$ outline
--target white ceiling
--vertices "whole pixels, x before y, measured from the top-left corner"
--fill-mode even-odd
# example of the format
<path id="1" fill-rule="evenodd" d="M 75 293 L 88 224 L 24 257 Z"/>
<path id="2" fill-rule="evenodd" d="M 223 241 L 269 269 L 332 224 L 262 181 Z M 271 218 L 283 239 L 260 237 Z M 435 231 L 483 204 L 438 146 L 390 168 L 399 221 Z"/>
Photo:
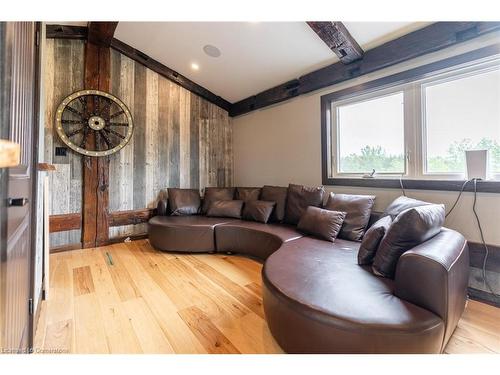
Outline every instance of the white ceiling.
<path id="1" fill-rule="evenodd" d="M 305 22 L 119 22 L 115 33 L 115 37 L 148 55 L 232 103 L 257 93 L 338 61 L 337 57 L 309 27 Z M 420 22 L 344 22 L 345 26 L 365 51 L 429 24 Z M 216 59 L 204 54 L 203 47 L 208 44 L 213 45 L 220 49 L 222 55 Z M 199 70 L 195 71 L 191 67 L 192 62 L 198 64 Z"/>
<path id="2" fill-rule="evenodd" d="M 120 22 L 115 33 L 115 37 L 152 57 L 230 102 L 235 102 L 277 85 L 338 61 L 337 57 L 309 27 L 305 22 Z M 365 50 L 407 33 L 425 25 L 421 23 L 401 22 L 343 22 L 351 34 Z M 203 48 L 207 43 L 218 47 L 222 54 L 217 59 L 204 54 Z M 190 67 L 193 62 L 199 65 L 199 70 L 195 71 Z"/>

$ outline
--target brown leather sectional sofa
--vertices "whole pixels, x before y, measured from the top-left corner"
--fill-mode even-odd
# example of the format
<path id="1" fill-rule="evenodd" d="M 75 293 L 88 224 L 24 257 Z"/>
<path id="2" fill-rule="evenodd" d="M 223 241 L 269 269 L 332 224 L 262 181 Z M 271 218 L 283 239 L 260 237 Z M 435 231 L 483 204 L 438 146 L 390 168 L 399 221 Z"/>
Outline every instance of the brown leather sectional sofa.
<path id="1" fill-rule="evenodd" d="M 403 254 L 398 262 L 394 279 L 375 276 L 369 266 L 358 266 L 357 255 L 360 243 L 337 238 L 333 243 L 303 235 L 293 225 L 279 224 L 266 224 L 235 219 L 195 216 L 156 216 L 149 220 L 149 239 L 152 246 L 162 251 L 193 252 L 229 252 L 252 256 L 265 261 L 263 271 L 263 300 L 266 317 L 270 330 L 282 349 L 289 353 L 438 353 L 442 352 L 456 326 L 465 306 L 469 259 L 467 242 L 462 235 L 452 230 L 443 228 L 437 235 Z M 372 214 L 370 225 L 377 219 L 377 214 Z M 159 207 L 165 207 L 166 202 L 160 202 Z"/>

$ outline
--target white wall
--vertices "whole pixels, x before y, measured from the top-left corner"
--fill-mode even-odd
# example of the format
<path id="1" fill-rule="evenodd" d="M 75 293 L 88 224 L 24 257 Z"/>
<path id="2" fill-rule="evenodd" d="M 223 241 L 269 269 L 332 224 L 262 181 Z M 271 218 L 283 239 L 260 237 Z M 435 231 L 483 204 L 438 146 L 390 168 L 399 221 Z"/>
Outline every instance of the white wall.
<path id="1" fill-rule="evenodd" d="M 320 96 L 335 91 L 441 59 L 500 42 L 500 33 L 494 33 L 401 64 L 306 95 L 238 117 L 233 119 L 234 157 L 235 186 L 260 186 L 266 184 L 286 185 L 291 182 L 307 185 L 321 185 Z M 478 196 L 477 208 L 485 234 L 486 243 L 500 245 L 500 194 L 482 194 Z M 445 226 L 458 230 L 468 239 L 475 242 L 481 241 L 472 212 L 472 193 L 464 193 L 460 202 L 446 222 Z M 400 189 L 386 189 L 343 187 L 327 187 L 328 191 L 377 195 L 375 209 L 380 212 L 395 198 L 401 194 Z M 449 192 L 418 190 L 407 190 L 408 196 L 427 201 L 445 203 L 448 210 L 459 192 Z"/>

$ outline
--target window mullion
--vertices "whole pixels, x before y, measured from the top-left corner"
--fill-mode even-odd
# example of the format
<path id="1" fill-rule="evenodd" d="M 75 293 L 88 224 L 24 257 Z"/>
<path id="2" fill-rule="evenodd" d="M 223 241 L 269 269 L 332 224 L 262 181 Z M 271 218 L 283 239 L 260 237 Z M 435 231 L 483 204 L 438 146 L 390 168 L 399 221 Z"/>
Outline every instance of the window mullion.
<path id="1" fill-rule="evenodd" d="M 412 84 L 409 84 L 404 86 L 404 138 L 406 158 L 406 176 L 410 178 L 414 178 L 418 176 L 418 159 L 419 155 L 417 147 L 417 136 L 415 127 L 416 123 L 415 108 L 416 101 L 414 88 Z"/>

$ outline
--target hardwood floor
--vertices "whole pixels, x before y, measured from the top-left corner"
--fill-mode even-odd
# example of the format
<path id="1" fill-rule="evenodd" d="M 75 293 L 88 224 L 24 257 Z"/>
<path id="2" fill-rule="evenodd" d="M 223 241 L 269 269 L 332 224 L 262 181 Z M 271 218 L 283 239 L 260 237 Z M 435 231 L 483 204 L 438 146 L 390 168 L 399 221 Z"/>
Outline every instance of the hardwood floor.
<path id="1" fill-rule="evenodd" d="M 34 344 L 36 351 L 71 353 L 283 353 L 273 338 L 265 322 L 261 296 L 261 264 L 245 257 L 216 254 L 172 254 L 155 251 L 145 240 L 97 248 L 51 254 L 50 299 L 43 302 Z M 446 349 L 446 353 L 500 353 L 500 309 L 473 301 L 469 301 L 466 311 Z"/>

